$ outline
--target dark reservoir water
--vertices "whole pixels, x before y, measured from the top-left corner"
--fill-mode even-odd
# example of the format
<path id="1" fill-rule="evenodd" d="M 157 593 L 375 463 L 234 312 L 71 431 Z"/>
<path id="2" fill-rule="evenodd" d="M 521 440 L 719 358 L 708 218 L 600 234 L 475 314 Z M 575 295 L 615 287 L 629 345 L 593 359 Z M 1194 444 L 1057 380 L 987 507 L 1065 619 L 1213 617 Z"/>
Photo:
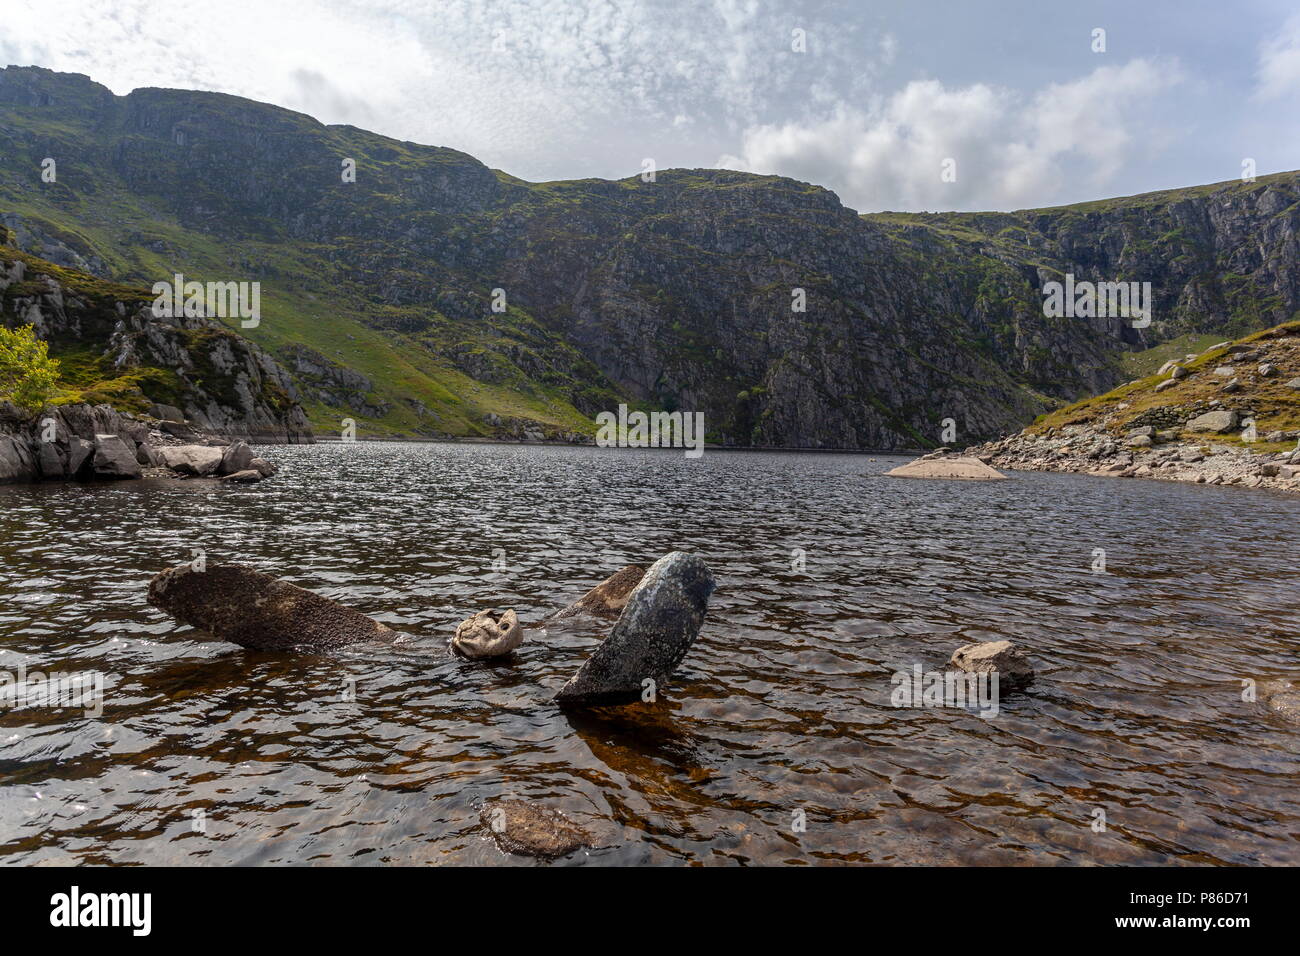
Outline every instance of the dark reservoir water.
<path id="1" fill-rule="evenodd" d="M 898 459 L 837 455 L 649 452 L 525 446 L 361 444 L 271 449 L 283 471 L 255 488 L 186 482 L 0 488 L 0 670 L 101 671 L 104 713 L 0 705 L 0 863 L 510 863 L 479 824 L 479 805 L 505 795 L 562 809 L 594 834 L 600 847 L 560 863 L 991 863 L 1300 864 L 1300 730 L 1241 695 L 1243 678 L 1300 678 L 1299 498 L 1272 493 L 1030 472 L 1008 482 L 965 484 L 880 478 Z M 598 630 L 534 630 L 512 663 L 478 665 L 446 659 L 442 646 L 458 621 L 485 607 L 513 607 L 530 624 L 629 562 L 648 562 L 674 548 L 705 556 L 720 584 L 699 641 L 659 703 L 566 715 L 548 700 L 599 639 Z M 402 647 L 369 647 L 331 656 L 271 656 L 211 642 L 146 605 L 146 584 L 154 571 L 191 560 L 200 548 L 210 561 L 242 561 L 343 601 L 420 638 Z M 941 668 L 959 644 L 1006 637 L 1017 641 L 1037 664 L 1039 680 L 1026 694 L 1006 695 L 992 720 L 960 708 L 893 708 L 891 674 Z M 1094 573 L 1095 549 L 1105 549 L 1106 573 Z"/>

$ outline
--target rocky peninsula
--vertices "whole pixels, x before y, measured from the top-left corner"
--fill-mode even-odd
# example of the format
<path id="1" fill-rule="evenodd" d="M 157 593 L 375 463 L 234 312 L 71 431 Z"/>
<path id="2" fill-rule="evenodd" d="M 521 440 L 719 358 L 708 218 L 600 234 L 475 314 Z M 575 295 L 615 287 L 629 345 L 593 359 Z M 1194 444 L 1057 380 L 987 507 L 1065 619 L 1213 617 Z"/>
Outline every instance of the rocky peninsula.
<path id="1" fill-rule="evenodd" d="M 1165 363 L 1155 374 L 1128 383 L 1108 393 L 1081 401 L 1043 418 L 1019 433 L 965 449 L 962 454 L 1003 470 L 1070 472 L 1121 478 L 1143 478 L 1300 492 L 1300 323 L 1292 322 Z"/>

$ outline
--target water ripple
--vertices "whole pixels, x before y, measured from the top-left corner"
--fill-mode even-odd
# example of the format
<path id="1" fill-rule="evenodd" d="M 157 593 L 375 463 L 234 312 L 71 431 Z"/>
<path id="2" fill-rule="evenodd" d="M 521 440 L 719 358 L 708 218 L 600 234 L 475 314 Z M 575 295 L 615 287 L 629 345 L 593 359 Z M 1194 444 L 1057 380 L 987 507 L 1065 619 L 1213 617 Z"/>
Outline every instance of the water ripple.
<path id="1" fill-rule="evenodd" d="M 515 446 L 360 444 L 275 449 L 283 472 L 257 488 L 186 482 L 0 488 L 0 669 L 103 672 L 104 715 L 30 707 L 0 711 L 0 861 L 8 863 L 511 863 L 480 830 L 477 806 L 502 795 L 537 799 L 567 812 L 598 836 L 599 848 L 559 863 L 1231 864 L 1300 862 L 1297 731 L 1241 695 L 1243 678 L 1298 678 L 1295 499 L 1263 492 L 1035 473 L 984 485 L 884 479 L 896 460 L 858 456 L 711 452 L 696 462 L 675 453 Z M 443 657 L 442 646 L 458 621 L 487 606 L 511 606 L 532 623 L 622 566 L 676 549 L 701 553 L 720 582 L 701 639 L 659 704 L 564 714 L 548 701 L 601 637 L 592 626 L 535 627 L 514 662 L 472 665 Z M 415 637 L 405 645 L 290 658 L 242 651 L 177 625 L 144 602 L 149 576 L 204 551 L 210 561 L 241 561 L 348 603 Z M 958 644 L 1014 638 L 1036 661 L 1040 678 L 1028 693 L 1004 695 L 995 719 L 964 710 L 891 707 L 892 673 L 941 669 Z"/>

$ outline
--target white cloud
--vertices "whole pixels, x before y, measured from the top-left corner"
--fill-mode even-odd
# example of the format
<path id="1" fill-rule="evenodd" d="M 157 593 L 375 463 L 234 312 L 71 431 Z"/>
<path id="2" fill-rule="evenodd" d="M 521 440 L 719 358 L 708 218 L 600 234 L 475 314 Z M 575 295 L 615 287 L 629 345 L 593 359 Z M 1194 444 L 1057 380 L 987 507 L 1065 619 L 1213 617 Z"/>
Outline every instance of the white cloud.
<path id="1" fill-rule="evenodd" d="M 815 18 L 790 19 L 779 0 L 666 0 L 653 4 L 628 0 L 223 0 L 6 0 L 0 59 L 87 74 L 122 95 L 140 86 L 167 86 L 227 92 L 308 112 L 324 121 L 367 125 L 387 135 L 466 150 L 489 163 L 526 177 L 633 174 L 646 154 L 675 164 L 685 117 L 695 131 L 744 128 L 815 82 L 827 83 L 846 69 L 844 51 L 857 30 L 852 22 L 823 23 Z M 793 25 L 808 30 L 810 52 L 800 57 L 789 49 Z"/>
<path id="2" fill-rule="evenodd" d="M 1266 100 L 1288 97 L 1300 97 L 1300 14 L 1289 20 L 1277 35 L 1265 43 L 1261 49 L 1257 74 L 1256 98 Z"/>
<path id="3" fill-rule="evenodd" d="M 897 92 L 859 107 L 841 101 L 818 119 L 752 126 L 744 132 L 741 154 L 722 156 L 718 165 L 764 173 L 780 173 L 831 187 L 850 205 L 863 210 L 900 209 L 1004 208 L 1039 201 L 1066 175 L 1085 175 L 1096 188 L 1109 182 L 1138 147 L 1142 105 L 1182 79 L 1176 63 L 1138 59 L 1119 67 L 1101 67 L 1075 81 L 1049 85 L 1032 96 L 979 83 L 950 90 L 937 80 L 914 80 Z M 956 160 L 956 181 L 946 182 L 941 176 L 947 159 Z"/>
<path id="4" fill-rule="evenodd" d="M 899 0 L 866 6 L 854 0 L 792 6 L 781 0 L 271 0 L 3 0 L 0 61 L 84 73 L 121 94 L 143 85 L 203 89 L 245 96 L 403 139 L 461 149 L 489 164 L 528 179 L 619 177 L 638 173 L 643 157 L 653 157 L 659 169 L 716 164 L 789 175 L 830 187 L 856 208 L 1003 208 L 1225 178 L 1224 143 L 1240 142 L 1243 155 L 1269 156 L 1273 169 L 1299 166 L 1290 118 L 1276 116 L 1300 87 L 1300 16 L 1261 48 L 1252 37 L 1242 41 L 1260 54 L 1258 75 L 1239 76 L 1240 50 L 1227 68 L 1173 33 L 1155 39 L 1196 67 L 1197 94 L 1169 93 L 1177 81 L 1175 62 L 1140 59 L 1096 70 L 1112 56 L 1073 61 L 1041 37 L 1061 35 L 1071 14 L 1047 10 L 1030 26 L 1017 14 L 993 11 L 967 15 Z M 1198 30 L 1244 22 L 1238 10 L 1197 13 Z M 1114 2 L 1112 37 L 1125 34 L 1126 0 Z M 941 162 L 957 160 L 957 182 L 940 181 Z M 1176 147 L 1149 161 L 1164 131 Z M 790 48 L 795 29 L 806 32 L 806 53 Z M 1025 52 L 1014 59 L 998 52 L 1014 40 Z"/>

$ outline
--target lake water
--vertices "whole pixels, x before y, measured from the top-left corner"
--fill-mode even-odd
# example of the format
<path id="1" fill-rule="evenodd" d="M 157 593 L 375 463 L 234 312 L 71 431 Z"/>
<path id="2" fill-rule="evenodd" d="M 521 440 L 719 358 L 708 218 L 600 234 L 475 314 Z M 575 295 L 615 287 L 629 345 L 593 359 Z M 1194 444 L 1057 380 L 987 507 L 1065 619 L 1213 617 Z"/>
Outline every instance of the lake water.
<path id="1" fill-rule="evenodd" d="M 102 671 L 106 687 L 102 717 L 51 708 L 0 709 L 0 863 L 532 863 L 502 854 L 479 823 L 478 807 L 503 795 L 562 809 L 594 834 L 599 847 L 555 864 L 1095 863 L 1300 864 L 1300 729 L 1241 697 L 1243 678 L 1300 678 L 1297 498 L 1278 493 L 1031 472 L 993 484 L 908 481 L 879 476 L 902 459 L 849 455 L 709 451 L 696 461 L 675 452 L 521 446 L 388 443 L 269 448 L 283 471 L 259 487 L 183 481 L 0 488 L 0 670 Z M 527 627 L 628 562 L 647 563 L 675 548 L 703 555 L 719 582 L 701 638 L 658 703 L 565 714 L 549 700 L 599 639 L 599 629 L 533 630 L 512 662 L 480 665 L 446 658 L 444 644 L 458 622 L 485 607 L 514 607 Z M 146 604 L 149 577 L 202 549 L 210 562 L 241 561 L 352 605 L 419 639 L 325 656 L 273 656 L 209 641 Z M 893 708 L 894 672 L 941 669 L 960 644 L 1013 638 L 1035 662 L 1039 679 L 1027 693 L 1004 695 L 992 720 L 964 708 Z"/>

